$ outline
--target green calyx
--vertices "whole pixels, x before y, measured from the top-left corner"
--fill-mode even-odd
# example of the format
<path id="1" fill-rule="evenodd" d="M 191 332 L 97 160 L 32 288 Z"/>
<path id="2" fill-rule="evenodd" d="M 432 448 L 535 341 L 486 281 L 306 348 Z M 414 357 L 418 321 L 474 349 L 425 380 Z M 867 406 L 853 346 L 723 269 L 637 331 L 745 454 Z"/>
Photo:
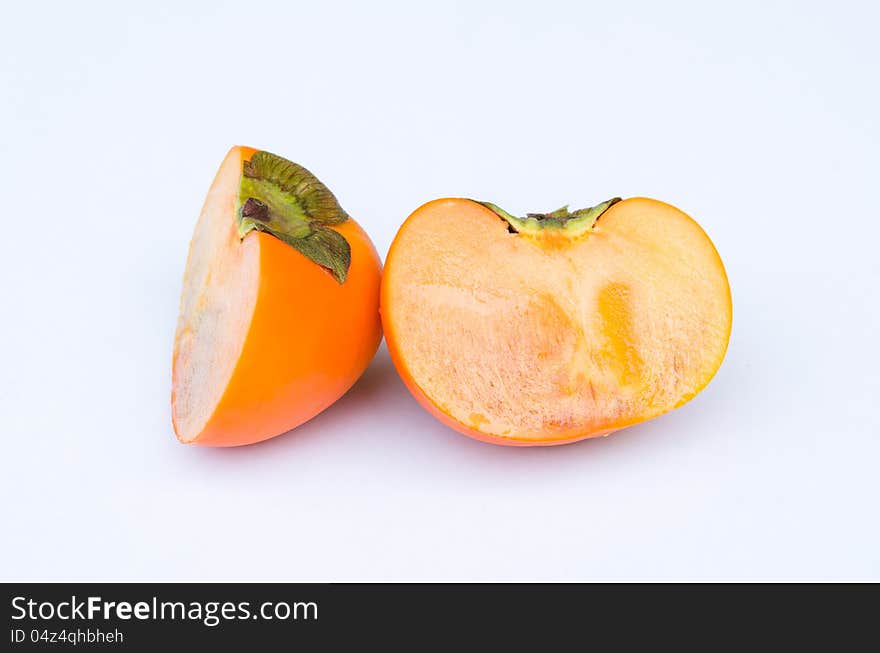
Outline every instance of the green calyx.
<path id="1" fill-rule="evenodd" d="M 620 198 L 613 198 L 592 207 L 570 211 L 567 205 L 549 213 L 529 213 L 523 218 L 514 216 L 494 204 L 487 202 L 477 202 L 491 210 L 508 223 L 508 227 L 511 232 L 533 235 L 556 233 L 570 237 L 579 236 L 591 230 L 600 216 L 609 208 L 621 200 Z"/>
<path id="2" fill-rule="evenodd" d="M 351 263 L 351 250 L 348 241 L 329 226 L 342 223 L 349 219 L 332 193 L 311 173 L 302 166 L 270 153 L 259 150 L 243 167 L 236 211 L 239 233 L 242 238 L 252 230 L 265 232 L 283 241 L 317 264 L 327 269 L 340 284 L 344 283 Z"/>

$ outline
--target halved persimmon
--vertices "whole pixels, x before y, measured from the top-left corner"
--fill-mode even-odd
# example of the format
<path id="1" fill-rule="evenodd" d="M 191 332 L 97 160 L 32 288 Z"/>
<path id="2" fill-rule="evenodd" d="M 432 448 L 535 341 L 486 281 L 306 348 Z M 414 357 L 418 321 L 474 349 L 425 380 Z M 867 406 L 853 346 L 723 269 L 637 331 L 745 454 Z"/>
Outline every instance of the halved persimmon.
<path id="1" fill-rule="evenodd" d="M 244 445 L 276 436 L 304 423 L 340 398 L 366 369 L 382 338 L 377 303 L 382 265 L 368 236 L 341 208 L 332 193 L 306 169 L 275 155 L 244 147 L 233 147 L 225 158 L 210 189 L 194 232 L 186 268 L 173 356 L 172 420 L 177 437 L 184 443 L 218 446 Z"/>
<path id="2" fill-rule="evenodd" d="M 463 433 L 482 440 L 505 445 L 555 445 L 601 435 L 661 415 L 687 402 L 709 383 L 725 356 L 732 322 L 731 296 L 724 268 L 712 242 L 694 220 L 673 206 L 649 198 L 615 199 L 581 211 L 562 210 L 518 218 L 492 204 L 454 198 L 431 201 L 416 210 L 399 230 L 386 259 L 380 301 L 383 326 L 392 360 L 411 393 L 437 418 Z"/>

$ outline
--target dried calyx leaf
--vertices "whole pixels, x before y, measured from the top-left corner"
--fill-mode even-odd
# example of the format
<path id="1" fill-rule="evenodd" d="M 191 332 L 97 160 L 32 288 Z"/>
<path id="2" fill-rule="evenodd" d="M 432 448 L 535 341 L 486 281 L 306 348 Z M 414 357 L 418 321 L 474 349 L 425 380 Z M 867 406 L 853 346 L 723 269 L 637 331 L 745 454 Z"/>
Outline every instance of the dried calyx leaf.
<path id="1" fill-rule="evenodd" d="M 260 151 L 244 164 L 236 210 L 239 232 L 242 238 L 253 229 L 270 234 L 286 243 L 317 264 L 328 270 L 340 284 L 345 282 L 351 259 L 350 245 L 344 237 L 329 226 L 348 221 L 348 216 L 328 188 L 304 167 L 268 152 Z"/>
<path id="2" fill-rule="evenodd" d="M 508 229 L 513 233 L 521 233 L 535 235 L 554 232 L 573 237 L 578 236 L 592 229 L 599 217 L 609 208 L 621 200 L 620 198 L 613 198 L 592 207 L 570 211 L 567 205 L 550 213 L 529 213 L 523 218 L 516 217 L 494 204 L 487 202 L 477 202 L 491 210 L 508 223 Z"/>

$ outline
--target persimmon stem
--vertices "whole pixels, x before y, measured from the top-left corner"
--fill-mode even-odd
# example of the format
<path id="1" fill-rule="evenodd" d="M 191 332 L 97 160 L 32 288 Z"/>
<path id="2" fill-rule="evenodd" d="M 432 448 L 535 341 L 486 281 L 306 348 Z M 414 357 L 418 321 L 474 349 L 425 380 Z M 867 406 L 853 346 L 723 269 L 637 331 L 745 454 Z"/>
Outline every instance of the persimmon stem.
<path id="1" fill-rule="evenodd" d="M 511 233 L 537 236 L 547 233 L 555 233 L 572 237 L 577 237 L 591 230 L 601 215 L 612 206 L 621 200 L 616 197 L 592 207 L 571 211 L 565 206 L 549 213 L 527 213 L 524 218 L 516 217 L 490 202 L 478 202 L 488 208 L 506 222 Z"/>
<path id="2" fill-rule="evenodd" d="M 246 200 L 242 206 L 241 213 L 242 217 L 249 218 L 265 222 L 269 220 L 269 213 L 268 206 L 259 200 L 251 197 Z"/>
<path id="3" fill-rule="evenodd" d="M 325 269 L 341 284 L 345 282 L 351 261 L 351 248 L 344 236 L 330 227 L 346 222 L 348 217 L 331 192 L 311 173 L 301 166 L 276 155 L 258 150 L 243 166 L 236 206 L 239 237 L 244 238 L 252 229 L 268 234 L 280 240 Z"/>

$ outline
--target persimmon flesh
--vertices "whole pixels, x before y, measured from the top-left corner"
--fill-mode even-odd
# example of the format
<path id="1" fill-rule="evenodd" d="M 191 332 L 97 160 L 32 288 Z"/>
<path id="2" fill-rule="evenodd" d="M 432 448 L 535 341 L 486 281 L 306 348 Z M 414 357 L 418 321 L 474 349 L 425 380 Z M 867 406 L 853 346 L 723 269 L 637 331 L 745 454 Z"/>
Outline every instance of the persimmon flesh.
<path id="1" fill-rule="evenodd" d="M 671 205 L 647 198 L 612 200 L 588 210 L 570 212 L 565 209 L 518 219 L 492 204 L 451 198 L 432 201 L 417 209 L 399 230 L 386 259 L 380 298 L 383 327 L 392 360 L 410 391 L 428 410 L 446 424 L 474 438 L 505 445 L 555 445 L 606 434 L 669 412 L 687 402 L 705 387 L 722 364 L 732 324 L 731 296 L 724 267 L 710 239 L 695 221 Z"/>
<path id="2" fill-rule="evenodd" d="M 307 170 L 278 156 L 244 147 L 233 147 L 225 158 L 210 189 L 194 232 L 187 263 L 174 348 L 172 376 L 172 417 L 175 433 L 182 442 L 202 445 L 229 446 L 248 444 L 279 435 L 310 419 L 336 401 L 365 370 L 381 339 L 378 303 L 381 263 L 368 236 L 338 205 L 332 194 Z"/>

